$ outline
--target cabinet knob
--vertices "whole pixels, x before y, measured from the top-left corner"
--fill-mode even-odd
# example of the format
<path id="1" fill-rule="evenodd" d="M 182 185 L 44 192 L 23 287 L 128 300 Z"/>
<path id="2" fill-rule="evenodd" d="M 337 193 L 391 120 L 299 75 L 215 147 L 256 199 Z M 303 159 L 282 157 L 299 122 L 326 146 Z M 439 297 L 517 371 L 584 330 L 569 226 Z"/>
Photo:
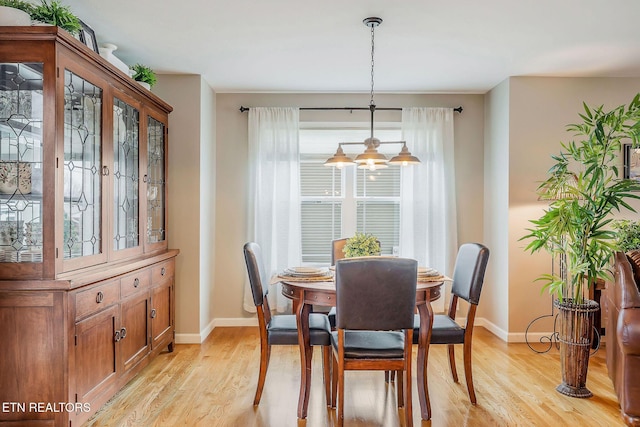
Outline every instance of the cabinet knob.
<path id="1" fill-rule="evenodd" d="M 148 182 L 148 176 L 146 173 L 143 177 L 143 182 L 146 183 Z"/>
<path id="2" fill-rule="evenodd" d="M 163 266 L 161 269 L 161 274 L 163 277 L 166 273 L 166 270 Z"/>
<path id="3" fill-rule="evenodd" d="M 156 317 L 156 309 L 152 309 L 150 315 L 150 316 L 152 319 Z"/>
<path id="4" fill-rule="evenodd" d="M 102 172 L 103 176 L 108 176 L 109 174 L 109 170 L 108 166 L 104 165 L 102 168 Z"/>
<path id="5" fill-rule="evenodd" d="M 114 335 L 114 340 L 115 342 L 119 342 L 121 338 L 121 333 L 120 331 L 116 331 Z"/>
<path id="6" fill-rule="evenodd" d="M 96 303 L 101 303 L 103 301 L 104 297 L 104 296 L 102 292 L 103 291 L 99 291 L 96 296 Z"/>
<path id="7" fill-rule="evenodd" d="M 122 327 L 120 331 L 120 339 L 124 339 L 126 337 L 127 333 L 127 331 L 125 327 Z"/>
<path id="8" fill-rule="evenodd" d="M 139 278 L 135 278 L 133 285 L 135 289 L 136 288 L 139 286 Z"/>

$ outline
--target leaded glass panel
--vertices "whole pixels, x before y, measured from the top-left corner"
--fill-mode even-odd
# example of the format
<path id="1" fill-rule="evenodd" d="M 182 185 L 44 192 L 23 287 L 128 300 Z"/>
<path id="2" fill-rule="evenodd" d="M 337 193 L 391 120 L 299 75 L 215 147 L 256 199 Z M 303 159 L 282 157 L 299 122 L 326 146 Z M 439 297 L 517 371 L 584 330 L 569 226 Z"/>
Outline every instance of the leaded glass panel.
<path id="1" fill-rule="evenodd" d="M 101 154 L 102 143 L 101 138 L 101 127 L 102 89 L 73 73 L 65 69 L 64 130 L 64 162 L 63 169 L 64 181 L 63 224 L 63 246 L 64 258 L 69 259 L 102 253 L 101 218 L 102 195 L 101 190 L 103 168 Z"/>
<path id="2" fill-rule="evenodd" d="M 43 63 L 0 63 L 0 262 L 42 262 L 42 213 L 43 99 Z"/>
<path id="3" fill-rule="evenodd" d="M 114 168 L 113 172 L 114 186 L 114 208 L 113 237 L 114 251 L 139 246 L 139 229 L 138 222 L 139 200 L 138 196 L 139 178 L 139 110 L 116 98 L 114 102 L 113 124 L 114 158 Z"/>
<path id="4" fill-rule="evenodd" d="M 165 192 L 165 127 L 163 123 L 151 117 L 148 117 L 148 170 L 147 193 L 148 219 L 147 217 L 147 243 L 154 243 L 166 240 L 165 225 L 165 202 L 164 198 Z"/>

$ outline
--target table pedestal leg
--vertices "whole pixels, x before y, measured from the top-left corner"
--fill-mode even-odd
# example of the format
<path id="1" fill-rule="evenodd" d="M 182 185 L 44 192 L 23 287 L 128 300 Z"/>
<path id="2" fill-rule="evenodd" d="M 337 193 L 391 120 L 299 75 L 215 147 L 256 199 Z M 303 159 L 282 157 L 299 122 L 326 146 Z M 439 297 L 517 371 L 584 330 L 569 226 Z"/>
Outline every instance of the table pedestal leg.
<path id="1" fill-rule="evenodd" d="M 428 393 L 427 372 L 427 368 L 429 345 L 431 338 L 431 327 L 433 323 L 433 311 L 430 302 L 428 301 L 424 304 L 420 304 L 418 307 L 420 318 L 420 323 L 419 342 L 417 360 L 417 371 L 418 389 L 422 420 L 429 420 L 431 415 L 430 401 Z"/>
<path id="2" fill-rule="evenodd" d="M 312 348 L 310 343 L 309 316 L 311 309 L 311 305 L 300 302 L 294 307 L 298 328 L 298 340 L 300 349 L 301 361 L 301 380 L 297 414 L 299 419 L 305 419 L 307 415 L 307 410 L 309 398 L 311 378 L 312 354 Z"/>

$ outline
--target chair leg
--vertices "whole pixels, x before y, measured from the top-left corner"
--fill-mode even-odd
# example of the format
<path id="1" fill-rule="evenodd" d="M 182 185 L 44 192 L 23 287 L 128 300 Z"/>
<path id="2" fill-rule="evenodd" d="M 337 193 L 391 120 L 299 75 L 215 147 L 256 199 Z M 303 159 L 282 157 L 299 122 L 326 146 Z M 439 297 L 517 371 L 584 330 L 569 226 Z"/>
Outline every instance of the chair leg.
<path id="1" fill-rule="evenodd" d="M 395 371 L 385 371 L 385 383 L 394 382 L 396 374 Z"/>
<path id="2" fill-rule="evenodd" d="M 331 402 L 330 406 L 335 409 L 336 407 L 337 398 L 338 376 L 338 365 L 337 360 L 334 355 L 332 358 L 332 370 L 331 393 Z"/>
<path id="3" fill-rule="evenodd" d="M 403 375 L 404 373 L 401 371 L 397 371 L 397 373 L 396 377 L 397 377 L 396 385 L 397 391 L 397 402 L 398 408 L 402 408 L 405 404 L 404 397 Z M 392 371 L 391 370 L 392 374 L 396 374 L 396 372 L 396 371 Z"/>
<path id="4" fill-rule="evenodd" d="M 477 402 L 473 384 L 472 371 L 471 348 L 471 341 L 465 341 L 463 350 L 464 354 L 464 361 L 465 377 L 470 400 L 473 405 L 476 405 Z"/>
<path id="5" fill-rule="evenodd" d="M 253 404 L 258 405 L 260 401 L 264 385 L 270 358 L 271 345 L 262 343 L 265 345 L 261 345 L 261 349 L 260 364 L 258 382 Z"/>
<path id="6" fill-rule="evenodd" d="M 325 394 L 327 407 L 331 405 L 331 390 L 332 386 L 331 375 L 331 370 L 332 348 L 329 346 L 322 346 L 323 356 L 323 377 L 325 388 Z"/>
<path id="7" fill-rule="evenodd" d="M 457 374 L 455 361 L 454 346 L 453 344 L 448 344 L 449 363 L 453 379 L 453 381 L 457 383 L 458 382 L 458 378 Z"/>
<path id="8" fill-rule="evenodd" d="M 404 375 L 404 385 L 405 389 L 404 394 L 405 427 L 413 427 L 412 403 L 411 372 L 411 359 L 409 359 L 407 368 L 403 373 L 398 372 L 398 375 Z"/>
<path id="9" fill-rule="evenodd" d="M 338 412 L 337 417 L 338 427 L 343 427 L 344 419 L 344 366 L 341 360 L 338 363 L 338 381 L 337 400 L 338 398 L 337 407 Z"/>

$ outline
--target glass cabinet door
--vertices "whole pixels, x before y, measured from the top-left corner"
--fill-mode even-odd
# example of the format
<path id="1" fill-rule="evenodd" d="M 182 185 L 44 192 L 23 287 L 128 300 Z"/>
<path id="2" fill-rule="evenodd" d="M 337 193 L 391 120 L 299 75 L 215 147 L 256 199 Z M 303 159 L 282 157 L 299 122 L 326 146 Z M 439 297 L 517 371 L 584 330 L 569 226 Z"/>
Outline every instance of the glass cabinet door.
<path id="1" fill-rule="evenodd" d="M 42 262 L 42 212 L 43 100 L 43 63 L 0 63 L 0 262 Z"/>
<path id="2" fill-rule="evenodd" d="M 139 181 L 139 110 L 119 99 L 114 98 L 113 127 L 114 169 L 113 171 L 114 191 L 113 247 L 115 251 L 139 246 L 139 199 L 138 195 Z"/>
<path id="3" fill-rule="evenodd" d="M 166 241 L 165 227 L 165 125 L 161 122 L 149 116 L 147 126 L 148 158 L 147 195 L 147 243 L 151 244 Z"/>
<path id="4" fill-rule="evenodd" d="M 101 136 L 102 122 L 102 89 L 68 70 L 65 70 L 64 117 L 64 152 L 63 247 L 64 259 L 70 259 L 102 253 L 102 196 L 101 192 L 102 174 L 108 174 L 108 169 L 103 170 L 101 154 L 102 146 Z"/>

